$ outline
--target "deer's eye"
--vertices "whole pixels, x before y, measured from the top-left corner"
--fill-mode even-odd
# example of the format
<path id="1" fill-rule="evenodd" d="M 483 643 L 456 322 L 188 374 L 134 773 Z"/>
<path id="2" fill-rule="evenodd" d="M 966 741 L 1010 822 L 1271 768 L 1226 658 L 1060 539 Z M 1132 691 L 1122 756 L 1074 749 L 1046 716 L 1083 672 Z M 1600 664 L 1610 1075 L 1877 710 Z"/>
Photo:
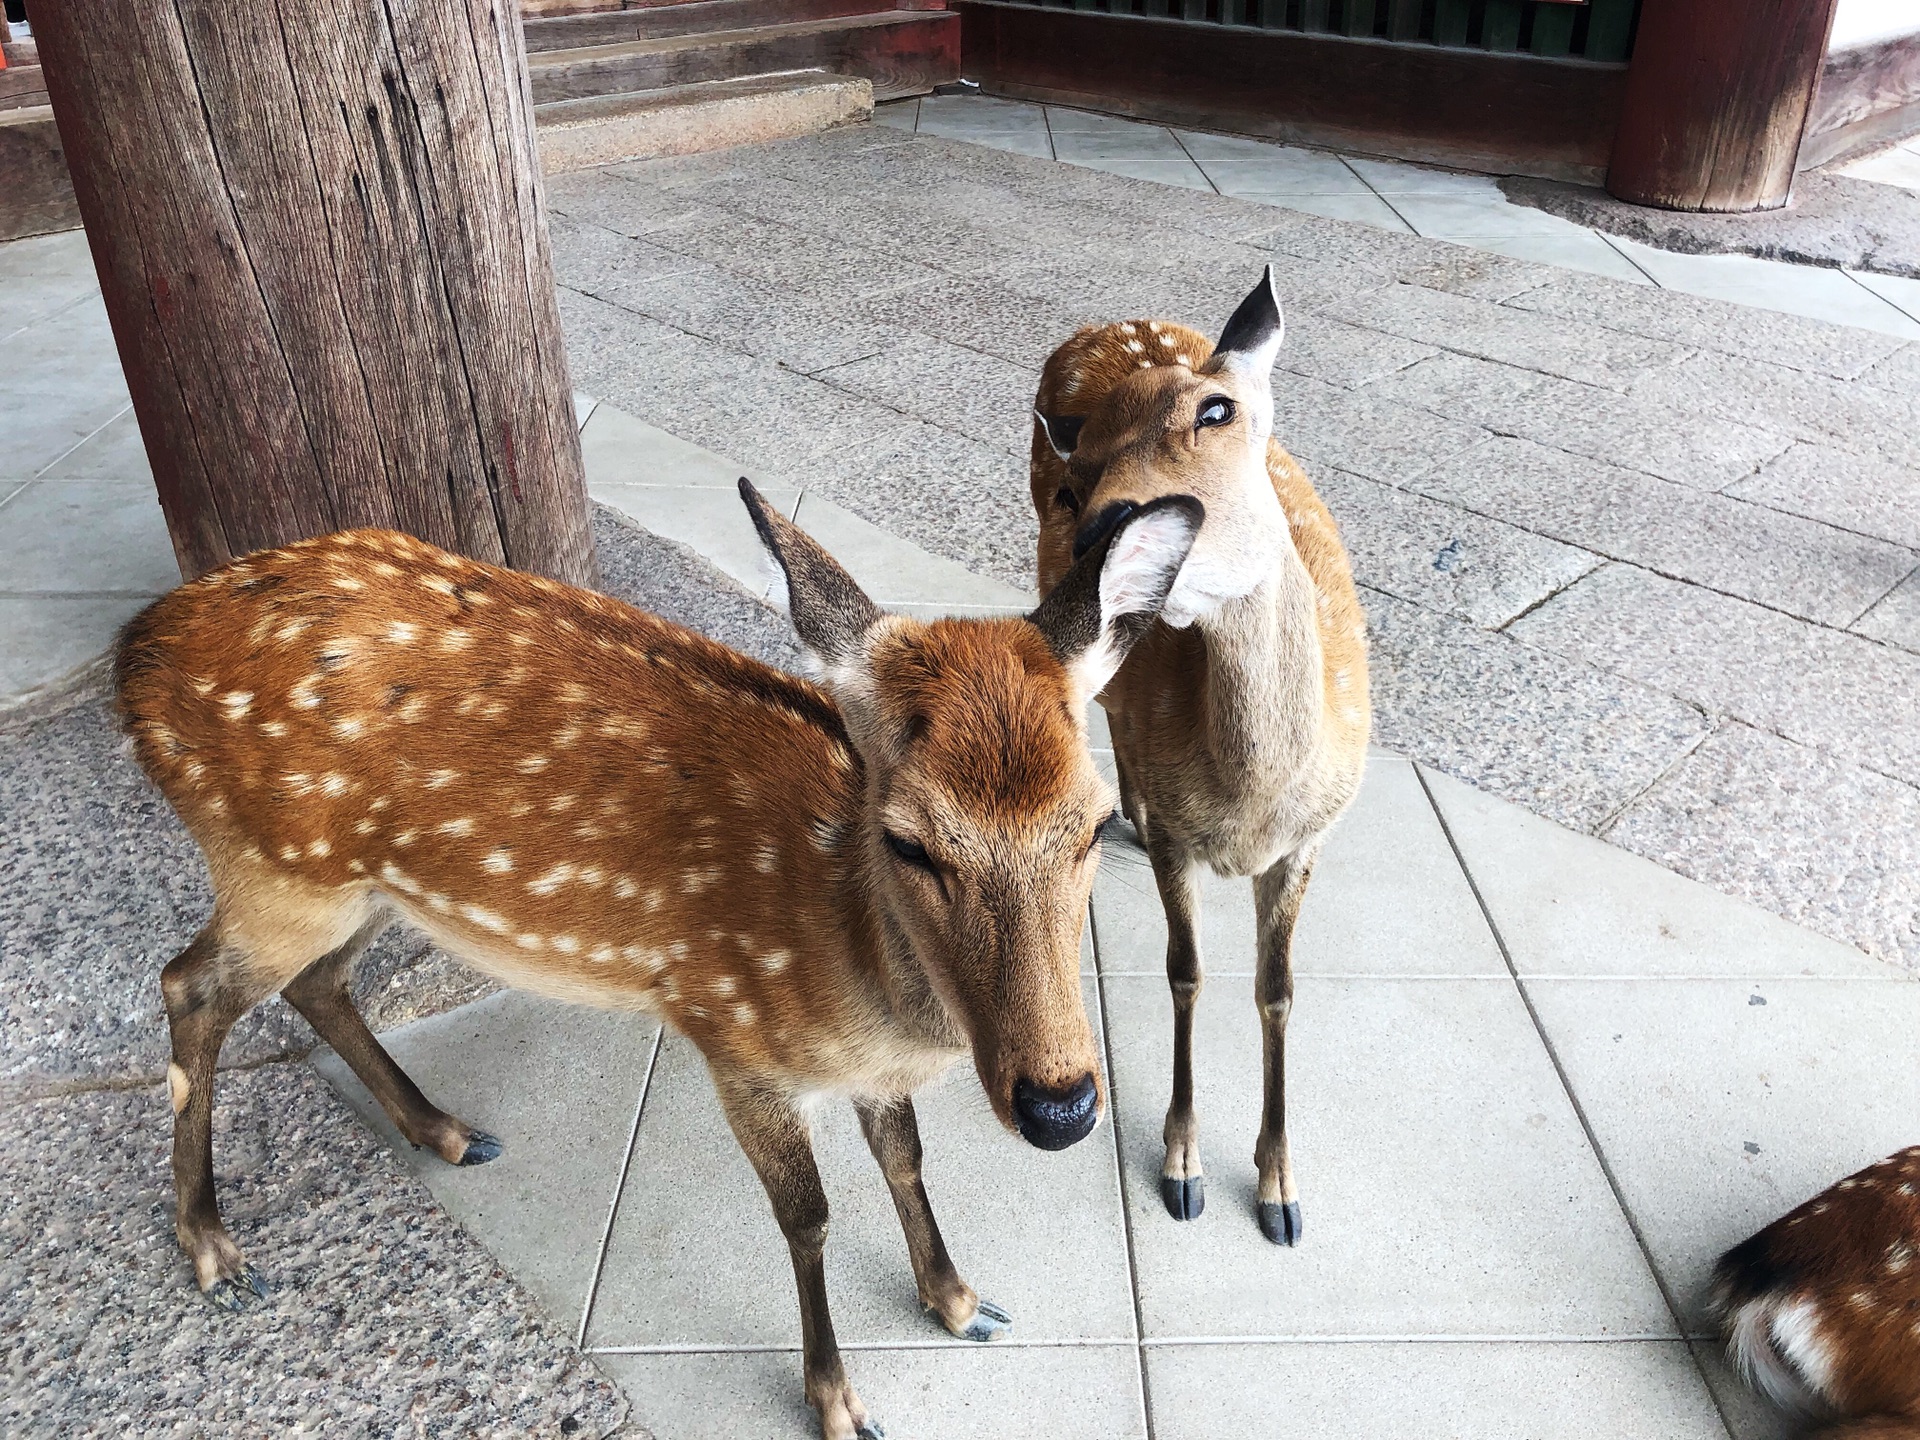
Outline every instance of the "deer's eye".
<path id="1" fill-rule="evenodd" d="M 930 871 L 934 868 L 926 848 L 917 842 L 887 831 L 884 838 L 888 847 L 896 857 L 905 863 Z"/>
<path id="2" fill-rule="evenodd" d="M 1234 403 L 1229 397 L 1216 395 L 1208 398 L 1200 405 L 1196 417 L 1196 428 L 1208 428 L 1229 424 L 1237 413 Z"/>

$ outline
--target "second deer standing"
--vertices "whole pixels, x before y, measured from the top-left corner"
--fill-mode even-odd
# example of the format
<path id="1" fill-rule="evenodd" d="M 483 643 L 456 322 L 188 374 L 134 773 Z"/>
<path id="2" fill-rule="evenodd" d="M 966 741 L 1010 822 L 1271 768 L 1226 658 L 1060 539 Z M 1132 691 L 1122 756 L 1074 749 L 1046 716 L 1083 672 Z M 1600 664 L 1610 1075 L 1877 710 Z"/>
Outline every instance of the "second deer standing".
<path id="1" fill-rule="evenodd" d="M 1295 1245 L 1303 1226 L 1285 1125 L 1284 1040 L 1294 992 L 1291 941 L 1308 879 L 1327 832 L 1358 789 L 1369 733 L 1365 622 L 1334 521 L 1299 465 L 1272 437 L 1271 369 L 1285 333 L 1271 268 L 1230 318 L 1216 346 L 1183 325 L 1141 320 L 1083 329 L 1053 353 L 1044 367 L 1037 401 L 1030 484 L 1040 522 L 1039 575 L 1043 595 L 1060 583 L 1073 560 L 1139 507 L 1174 492 L 1197 496 L 1207 517 L 1164 610 L 1099 697 L 1109 714 L 1122 801 L 1149 855 L 1168 921 L 1167 969 L 1174 1002 L 1174 1076 L 1165 1134 L 1162 1199 L 1176 1220 L 1196 1219 L 1205 1203 L 1192 1080 L 1192 1019 L 1202 980 L 1194 871 L 1203 863 L 1223 875 L 1253 877 L 1258 923 L 1257 997 L 1264 1037 L 1264 1106 L 1257 1148 L 1259 1224 L 1270 1241 Z"/>

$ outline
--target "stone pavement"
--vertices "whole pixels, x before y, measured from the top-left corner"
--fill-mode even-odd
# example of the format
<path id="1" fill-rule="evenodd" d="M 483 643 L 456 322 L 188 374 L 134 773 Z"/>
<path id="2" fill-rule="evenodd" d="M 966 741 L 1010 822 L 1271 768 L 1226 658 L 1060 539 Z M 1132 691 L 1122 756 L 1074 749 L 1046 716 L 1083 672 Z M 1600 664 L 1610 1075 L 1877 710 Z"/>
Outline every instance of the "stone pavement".
<path id="1" fill-rule="evenodd" d="M 614 167 L 559 179 L 549 189 L 563 314 L 578 385 L 681 436 L 828 496 L 883 529 L 1021 590 L 1029 585 L 1034 526 L 1023 481 L 1036 367 L 1080 323 L 1138 314 L 1218 327 L 1265 263 L 1276 267 L 1290 322 L 1277 374 L 1277 431 L 1322 486 L 1352 550 L 1372 622 L 1381 740 L 1398 751 L 1880 955 L 1920 965 L 1920 344 L 1920 323 L 1889 309 L 1888 331 L 1838 325 L 1343 222 L 1262 203 L 879 126 L 764 147 Z"/>

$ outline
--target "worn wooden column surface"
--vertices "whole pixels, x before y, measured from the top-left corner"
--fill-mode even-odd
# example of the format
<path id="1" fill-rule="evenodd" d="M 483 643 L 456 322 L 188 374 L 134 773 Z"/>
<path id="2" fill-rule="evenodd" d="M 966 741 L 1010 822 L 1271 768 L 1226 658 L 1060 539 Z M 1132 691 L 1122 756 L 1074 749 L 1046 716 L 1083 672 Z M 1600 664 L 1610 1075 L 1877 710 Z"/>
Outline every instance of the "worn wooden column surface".
<path id="1" fill-rule="evenodd" d="M 254 549 L 353 525 L 393 526 L 462 553 L 576 583 L 591 583 L 594 567 L 577 432 L 557 310 L 517 6 L 507 0 L 64 0 L 36 7 L 35 25 L 49 90 L 140 426 L 183 573 L 193 575 Z"/>
<path id="2" fill-rule="evenodd" d="M 1787 204 L 1802 136 L 1823 63 L 1835 0 L 1646 0 L 1641 9 L 1625 95 L 1607 173 L 1608 192 L 1628 202 L 1673 209 L 1728 212 L 1775 208 Z"/>

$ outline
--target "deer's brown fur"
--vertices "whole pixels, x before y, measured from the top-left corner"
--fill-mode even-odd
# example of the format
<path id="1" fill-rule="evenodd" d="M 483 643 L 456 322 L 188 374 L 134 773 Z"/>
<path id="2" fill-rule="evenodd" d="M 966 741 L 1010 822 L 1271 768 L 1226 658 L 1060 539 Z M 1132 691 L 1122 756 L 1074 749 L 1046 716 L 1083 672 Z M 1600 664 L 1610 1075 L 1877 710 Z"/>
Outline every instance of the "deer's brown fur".
<path id="1" fill-rule="evenodd" d="M 1365 623 L 1337 527 L 1300 466 L 1273 437 L 1270 368 L 1281 337 L 1280 313 L 1269 275 L 1230 321 L 1219 348 L 1183 325 L 1143 319 L 1084 329 L 1052 353 L 1037 394 L 1030 480 L 1040 524 L 1039 571 L 1043 594 L 1066 572 L 1076 546 L 1128 508 L 1171 492 L 1191 493 L 1205 504 L 1208 516 L 1167 607 L 1100 696 L 1110 718 L 1123 802 L 1151 859 L 1169 923 L 1168 973 L 1176 1005 L 1173 1092 L 1166 1123 L 1162 1197 L 1177 1219 L 1194 1219 L 1205 1202 L 1190 1073 L 1192 1017 L 1202 978 L 1192 871 L 1198 865 L 1253 878 L 1259 929 L 1257 994 L 1265 1039 L 1265 1103 L 1257 1156 L 1261 1226 L 1276 1242 L 1295 1243 L 1302 1223 L 1285 1131 L 1284 1038 L 1293 992 L 1291 937 L 1312 865 L 1327 831 L 1358 789 L 1370 724 Z"/>
<path id="2" fill-rule="evenodd" d="M 1809 1200 L 1723 1256 L 1716 1267 L 1708 1307 L 1722 1327 L 1735 1367 L 1762 1392 L 1784 1407 L 1841 1421 L 1822 1440 L 1909 1440 L 1920 1435 L 1920 1146 L 1894 1154 Z"/>
<path id="3" fill-rule="evenodd" d="M 690 1037 L 706 1056 L 731 1126 L 761 1176 L 792 1251 L 802 1304 L 807 1389 L 829 1440 L 868 1432 L 834 1344 L 821 1263 L 827 1214 L 806 1131 L 811 1105 L 828 1096 L 852 1099 L 901 1213 L 921 1298 L 954 1333 L 985 1339 L 1007 1321 L 962 1281 L 945 1252 L 922 1186 L 911 1092 L 969 1052 L 996 1113 L 1039 1145 L 1070 1144 L 1092 1127 L 1104 1097 L 1078 979 L 1079 935 L 1111 792 L 1091 765 L 1082 723 L 1090 647 L 1120 615 L 1101 587 L 1126 571 L 1156 609 L 1199 522 L 1186 501 L 1089 559 L 1070 598 L 1027 619 L 920 622 L 880 615 L 831 559 L 746 490 L 763 535 L 789 573 L 796 626 L 827 665 L 827 691 L 602 596 L 452 555 L 397 532 L 351 531 L 244 558 L 170 594 L 133 621 L 117 651 L 117 700 L 135 752 L 203 850 L 216 894 L 212 919 L 161 976 L 173 1039 L 177 1233 L 204 1291 L 235 1307 L 263 1288 L 220 1222 L 209 1155 L 212 1090 L 220 1041 L 246 1008 L 280 990 L 353 1067 L 409 1140 L 459 1164 L 493 1159 L 500 1142 L 432 1106 L 369 1033 L 346 993 L 353 958 L 397 916 L 501 982 L 565 1000 L 658 1015 Z"/>

